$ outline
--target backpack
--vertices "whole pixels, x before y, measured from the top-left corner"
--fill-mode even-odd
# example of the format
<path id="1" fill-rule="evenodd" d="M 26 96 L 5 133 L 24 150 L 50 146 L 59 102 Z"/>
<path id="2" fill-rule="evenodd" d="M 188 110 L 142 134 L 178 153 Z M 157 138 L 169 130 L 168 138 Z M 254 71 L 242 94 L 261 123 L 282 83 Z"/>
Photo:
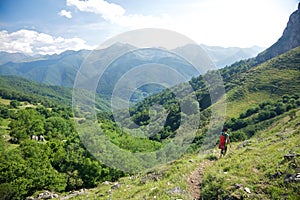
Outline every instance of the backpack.
<path id="1" fill-rule="evenodd" d="M 220 135 L 219 149 L 224 149 L 225 148 L 226 138 L 225 134 L 223 132 L 221 136 Z"/>

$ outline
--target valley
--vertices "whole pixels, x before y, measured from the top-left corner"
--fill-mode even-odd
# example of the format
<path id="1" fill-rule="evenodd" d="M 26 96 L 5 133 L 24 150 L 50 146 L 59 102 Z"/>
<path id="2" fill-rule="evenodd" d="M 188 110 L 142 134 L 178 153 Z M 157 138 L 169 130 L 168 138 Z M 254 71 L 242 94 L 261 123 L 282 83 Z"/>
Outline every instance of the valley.
<path id="1" fill-rule="evenodd" d="M 58 55 L 39 57 L 31 57 L 18 54 L 3 54 L 0 67 L 0 200 L 21 199 L 33 200 L 38 199 L 185 199 L 300 199 L 300 39 L 300 7 L 291 16 L 281 38 L 273 45 L 256 56 L 246 57 L 236 57 L 236 53 L 242 56 L 249 55 L 240 49 L 231 49 L 224 53 L 224 48 L 203 46 L 207 53 L 199 46 L 187 45 L 174 50 L 180 53 L 198 49 L 193 55 L 203 57 L 203 65 L 211 65 L 207 52 L 218 65 L 216 69 L 207 69 L 201 73 L 194 71 L 190 63 L 172 53 L 157 49 L 138 49 L 128 44 L 117 43 L 95 53 L 102 59 L 93 60 L 93 68 L 104 63 L 104 55 L 112 55 L 119 51 L 131 51 L 111 64 L 106 76 L 99 83 L 95 93 L 82 87 L 75 91 L 87 99 L 77 102 L 72 88 L 77 71 L 89 51 L 67 51 Z M 155 84 L 137 88 L 131 98 L 127 117 L 124 113 L 128 111 L 123 108 L 112 108 L 112 96 L 116 82 L 129 70 L 133 70 L 136 65 L 142 65 L 150 62 L 173 66 L 173 70 L 180 71 L 184 76 L 184 81 L 169 88 L 159 87 Z M 218 146 L 220 132 L 223 126 L 229 128 L 230 142 L 227 154 L 221 158 Z M 222 81 L 210 80 L 212 88 L 208 87 L 207 80 L 215 74 L 221 75 Z M 181 127 L 185 120 L 198 127 L 193 136 L 191 126 Z M 225 114 L 213 112 L 219 105 L 226 105 Z M 218 90 L 221 82 L 224 87 L 224 95 Z M 174 91 L 180 90 L 182 98 L 177 98 Z M 93 96 L 95 100 L 92 113 L 90 109 Z M 234 56 L 234 63 L 226 63 L 225 54 L 230 62 Z M 217 97 L 215 101 L 211 100 L 213 94 Z M 87 72 L 96 75 L 96 70 Z"/>

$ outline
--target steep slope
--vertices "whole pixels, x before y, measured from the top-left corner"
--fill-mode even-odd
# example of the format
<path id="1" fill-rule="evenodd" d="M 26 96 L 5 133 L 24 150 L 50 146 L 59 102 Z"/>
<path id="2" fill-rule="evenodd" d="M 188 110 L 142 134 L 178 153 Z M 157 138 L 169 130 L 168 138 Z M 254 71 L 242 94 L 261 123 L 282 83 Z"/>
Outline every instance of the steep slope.
<path id="1" fill-rule="evenodd" d="M 67 51 L 59 55 L 54 55 L 45 57 L 45 59 L 28 62 L 17 63 L 13 62 L 9 62 L 0 66 L 0 74 L 5 75 L 13 75 L 18 76 L 29 79 L 39 82 L 54 85 L 72 87 L 75 76 L 83 60 L 88 53 L 89 52 L 85 50 L 76 52 L 72 51 Z"/>
<path id="2" fill-rule="evenodd" d="M 0 97 L 4 99 L 8 99 L 22 101 L 26 101 L 32 103 L 41 103 L 47 106 L 52 105 L 53 103 L 62 105 L 67 106 L 71 106 L 72 100 L 72 89 L 66 87 L 58 86 L 52 86 L 32 81 L 28 79 L 23 78 L 14 76 L 0 76 Z M 96 95 L 96 107 L 101 110 L 108 110 L 109 102 L 105 96 L 101 95 Z"/>
<path id="3" fill-rule="evenodd" d="M 218 159 L 219 155 L 219 151 L 216 147 L 207 153 L 199 152 L 188 154 L 177 160 L 153 170 L 146 172 L 124 177 L 114 182 L 105 181 L 96 188 L 70 193 L 59 194 L 60 198 L 89 199 L 131 199 L 135 200 L 144 199 L 191 199 L 195 198 L 212 199 L 299 199 L 299 177 L 300 159 L 299 161 L 300 149 L 299 143 L 300 135 L 299 129 L 300 117 L 300 112 L 299 108 L 290 111 L 273 119 L 267 120 L 267 126 L 256 133 L 256 135 L 248 140 L 241 142 L 232 142 L 227 155 L 223 159 Z"/>
<path id="4" fill-rule="evenodd" d="M 226 91 L 226 104 L 227 106 L 226 119 L 237 117 L 248 109 L 262 103 L 267 100 L 276 100 L 280 99 L 285 95 L 300 95 L 299 84 L 300 86 L 300 73 L 299 69 L 300 57 L 300 46 L 288 52 L 250 69 L 243 72 L 235 73 L 225 79 L 224 83 Z M 154 105 L 161 105 L 168 110 L 168 115 L 164 127 L 165 129 L 151 139 L 160 140 L 165 139 L 173 135 L 175 130 L 180 126 L 180 114 L 179 103 L 169 89 L 163 92 L 145 99 L 146 100 L 133 107 L 131 111 L 133 119 L 137 124 L 148 124 L 150 119 L 147 112 L 147 109 Z M 202 76 L 193 79 L 189 82 L 194 89 L 194 93 L 185 94 L 188 97 L 195 93 L 198 99 L 201 111 L 201 126 L 205 126 L 209 116 L 209 108 L 211 104 L 209 92 L 204 83 Z M 219 70 L 221 75 L 230 74 L 230 70 L 236 70 L 232 68 Z M 186 86 L 182 85 L 178 87 L 180 91 L 189 91 L 184 89 Z"/>
<path id="5" fill-rule="evenodd" d="M 284 31 L 282 36 L 281 37 L 277 42 L 260 54 L 258 56 L 256 59 L 260 63 L 272 58 L 283 53 L 292 49 L 300 45 L 300 4 L 299 2 L 298 9 L 293 13 L 292 13 L 287 24 L 287 26 Z"/>
<path id="6" fill-rule="evenodd" d="M 300 84 L 300 71 L 299 73 L 300 65 L 300 46 L 290 51 L 272 59 L 266 62 L 243 73 L 236 74 L 232 77 L 226 78 L 225 85 L 227 92 L 227 116 L 230 117 L 238 116 L 244 109 L 250 106 L 258 104 L 268 99 L 277 99 L 282 97 L 283 95 L 288 94 L 289 95 L 300 94 L 299 86 Z"/>
<path id="7" fill-rule="evenodd" d="M 269 125 L 262 129 L 256 132 L 254 137 L 241 143 L 234 143 L 229 149 L 228 155 L 217 161 L 208 169 L 204 173 L 201 189 L 202 194 L 202 198 L 207 199 L 293 199 L 299 199 L 300 195 L 299 175 L 300 163 L 300 144 L 299 146 L 300 132 L 299 126 L 300 120 L 300 109 L 295 109 L 287 113 L 269 121 Z M 210 155 L 217 157 L 217 153 Z"/>
<path id="8" fill-rule="evenodd" d="M 75 199 L 109 198 L 121 199 L 190 199 L 200 194 L 205 199 L 299 199 L 299 173 L 300 163 L 299 159 L 300 151 L 299 144 L 300 134 L 299 129 L 300 117 L 299 84 L 299 71 L 300 47 L 298 47 L 245 72 L 231 77 L 231 82 L 227 85 L 229 101 L 235 103 L 228 106 L 229 112 L 236 111 L 234 115 L 244 113 L 239 119 L 245 119 L 248 123 L 241 127 L 233 127 L 231 133 L 232 143 L 228 154 L 223 158 L 218 160 L 219 151 L 216 147 L 206 154 L 201 154 L 197 149 L 175 161 L 148 172 L 122 178 L 115 182 L 106 182 L 93 189 L 78 194 Z M 263 117 L 267 110 L 272 111 L 278 104 L 276 116 Z M 199 192 L 189 193 L 196 188 L 194 184 L 198 185 Z M 200 181 L 192 179 L 195 175 Z M 251 135 L 247 134 L 251 129 Z M 254 108 L 255 104 L 259 109 Z"/>

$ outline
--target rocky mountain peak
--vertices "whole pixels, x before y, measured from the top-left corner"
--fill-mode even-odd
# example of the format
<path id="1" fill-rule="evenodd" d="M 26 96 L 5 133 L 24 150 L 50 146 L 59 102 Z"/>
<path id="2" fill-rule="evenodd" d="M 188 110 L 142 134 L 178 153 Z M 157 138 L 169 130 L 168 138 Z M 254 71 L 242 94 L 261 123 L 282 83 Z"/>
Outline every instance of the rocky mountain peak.
<path id="1" fill-rule="evenodd" d="M 300 2 L 298 5 L 298 10 L 292 13 L 290 17 L 286 27 L 282 35 L 277 42 L 260 54 L 258 55 L 257 60 L 259 62 L 263 62 L 283 53 L 284 53 L 296 47 L 300 46 Z"/>

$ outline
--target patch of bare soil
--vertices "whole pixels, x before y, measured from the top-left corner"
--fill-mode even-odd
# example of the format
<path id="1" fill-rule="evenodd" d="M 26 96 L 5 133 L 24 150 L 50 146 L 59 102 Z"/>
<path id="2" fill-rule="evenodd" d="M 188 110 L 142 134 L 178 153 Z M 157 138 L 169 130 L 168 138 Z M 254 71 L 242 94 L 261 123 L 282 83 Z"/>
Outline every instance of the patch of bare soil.
<path id="1" fill-rule="evenodd" d="M 190 196 L 192 200 L 199 200 L 201 196 L 201 189 L 202 177 L 204 172 L 206 168 L 212 165 L 213 161 L 206 160 L 202 162 L 201 162 L 195 170 L 195 171 L 192 172 L 187 181 L 188 181 L 188 187 Z"/>

